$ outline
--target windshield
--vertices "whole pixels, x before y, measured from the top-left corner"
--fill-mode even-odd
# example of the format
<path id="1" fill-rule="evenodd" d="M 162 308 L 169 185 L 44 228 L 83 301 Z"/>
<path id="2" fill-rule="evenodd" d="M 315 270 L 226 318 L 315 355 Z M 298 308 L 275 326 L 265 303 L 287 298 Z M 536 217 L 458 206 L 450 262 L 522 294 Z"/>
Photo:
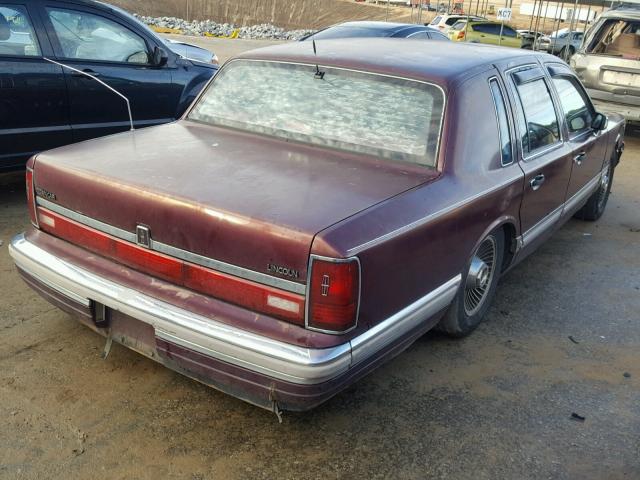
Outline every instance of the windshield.
<path id="1" fill-rule="evenodd" d="M 411 162 L 434 167 L 435 163 L 443 109 L 444 97 L 441 89 L 431 84 L 373 74 L 324 67 L 320 67 L 325 76 L 318 78 L 315 66 L 241 60 L 229 63 L 215 78 L 187 117 L 192 120 L 264 134 L 281 138 L 373 155 L 392 160 Z"/>

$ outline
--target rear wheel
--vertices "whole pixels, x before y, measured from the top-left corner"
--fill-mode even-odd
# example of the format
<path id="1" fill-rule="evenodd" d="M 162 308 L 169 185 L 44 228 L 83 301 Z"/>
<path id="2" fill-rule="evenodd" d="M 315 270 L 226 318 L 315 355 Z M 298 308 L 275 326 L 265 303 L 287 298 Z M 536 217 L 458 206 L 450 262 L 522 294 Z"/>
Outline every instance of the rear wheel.
<path id="1" fill-rule="evenodd" d="M 566 46 L 561 49 L 560 53 L 560 57 L 566 61 L 570 61 L 569 60 L 575 53 L 575 48 L 572 46 L 566 47 Z"/>
<path id="2" fill-rule="evenodd" d="M 592 221 L 598 220 L 603 214 L 607 204 L 613 180 L 614 168 L 610 162 L 604 170 L 597 190 L 593 193 L 583 208 L 576 213 L 575 217 L 583 220 Z"/>
<path id="3" fill-rule="evenodd" d="M 462 337 L 468 335 L 480 324 L 489 308 L 495 294 L 504 255 L 504 248 L 505 242 L 503 229 L 498 229 L 486 236 L 474 252 L 463 274 L 463 279 L 455 298 L 448 311 L 438 325 L 437 329 L 455 337 Z"/>

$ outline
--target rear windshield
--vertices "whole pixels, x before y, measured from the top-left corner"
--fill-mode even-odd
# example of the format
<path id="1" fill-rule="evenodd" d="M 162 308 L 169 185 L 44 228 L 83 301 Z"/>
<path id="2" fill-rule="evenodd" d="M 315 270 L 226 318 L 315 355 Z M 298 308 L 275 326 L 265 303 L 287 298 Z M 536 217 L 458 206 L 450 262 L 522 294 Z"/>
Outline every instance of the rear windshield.
<path id="1" fill-rule="evenodd" d="M 640 21 L 635 21 L 623 19 L 609 19 L 604 21 L 601 25 L 594 33 L 588 41 L 586 52 L 592 53 L 624 57 L 622 58 L 637 59 L 640 55 Z"/>
<path id="2" fill-rule="evenodd" d="M 393 32 L 386 29 L 378 29 L 363 27 L 337 26 L 328 28 L 317 33 L 312 36 L 313 39 L 318 40 L 349 38 L 383 37 L 390 36 Z"/>
<path id="3" fill-rule="evenodd" d="M 217 75 L 187 117 L 200 122 L 239 129 L 291 140 L 373 155 L 392 160 L 411 162 L 433 167 L 435 163 L 443 111 L 444 97 L 441 89 L 431 84 L 367 73 L 319 66 L 324 75 L 321 79 L 316 74 L 316 66 L 257 61 L 238 60 L 227 64 Z"/>
<path id="4" fill-rule="evenodd" d="M 465 29 L 466 25 L 466 21 L 460 21 L 456 23 L 450 28 L 453 30 L 461 30 Z"/>

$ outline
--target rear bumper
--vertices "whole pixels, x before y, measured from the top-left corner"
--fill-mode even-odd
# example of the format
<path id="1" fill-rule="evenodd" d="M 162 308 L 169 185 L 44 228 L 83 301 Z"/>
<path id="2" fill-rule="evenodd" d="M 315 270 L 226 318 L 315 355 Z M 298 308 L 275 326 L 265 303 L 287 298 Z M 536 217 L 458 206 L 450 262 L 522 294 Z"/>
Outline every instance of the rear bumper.
<path id="1" fill-rule="evenodd" d="M 221 390 L 265 408 L 271 408 L 275 399 L 281 409 L 304 410 L 314 407 L 337 393 L 386 358 L 402 350 L 437 321 L 437 315 L 451 303 L 460 283 L 460 276 L 455 277 L 424 297 L 352 340 L 330 348 L 312 348 L 293 345 L 234 327 L 223 322 L 188 311 L 103 277 L 60 258 L 28 240 L 21 234 L 11 241 L 9 250 L 18 269 L 29 285 L 53 303 L 78 317 L 91 327 L 91 302 L 98 302 L 107 306 L 113 311 L 120 327 L 127 335 L 112 335 L 114 339 L 178 371 Z M 110 331 L 94 328 L 106 335 Z"/>
<path id="2" fill-rule="evenodd" d="M 629 103 L 628 104 L 627 95 L 620 95 L 600 90 L 587 88 L 587 92 L 591 98 L 594 105 L 598 111 L 604 114 L 618 113 L 624 117 L 629 122 L 640 123 L 640 106 Z"/>

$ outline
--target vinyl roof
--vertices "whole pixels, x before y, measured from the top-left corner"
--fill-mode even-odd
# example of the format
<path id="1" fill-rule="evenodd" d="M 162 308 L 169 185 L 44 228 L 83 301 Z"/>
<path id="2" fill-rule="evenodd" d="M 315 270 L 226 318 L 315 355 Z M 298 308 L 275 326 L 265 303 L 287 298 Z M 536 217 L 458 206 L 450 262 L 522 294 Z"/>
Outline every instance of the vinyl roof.
<path id="1" fill-rule="evenodd" d="M 364 39 L 316 40 L 317 56 L 313 52 L 313 48 L 310 42 L 293 42 L 259 49 L 243 53 L 238 58 L 278 61 L 296 63 L 315 64 L 360 70 L 433 82 L 444 86 L 455 79 L 466 76 L 472 70 L 485 67 L 500 61 L 510 59 L 538 57 L 548 55 L 527 50 L 479 44 L 388 38 L 368 38 Z"/>

